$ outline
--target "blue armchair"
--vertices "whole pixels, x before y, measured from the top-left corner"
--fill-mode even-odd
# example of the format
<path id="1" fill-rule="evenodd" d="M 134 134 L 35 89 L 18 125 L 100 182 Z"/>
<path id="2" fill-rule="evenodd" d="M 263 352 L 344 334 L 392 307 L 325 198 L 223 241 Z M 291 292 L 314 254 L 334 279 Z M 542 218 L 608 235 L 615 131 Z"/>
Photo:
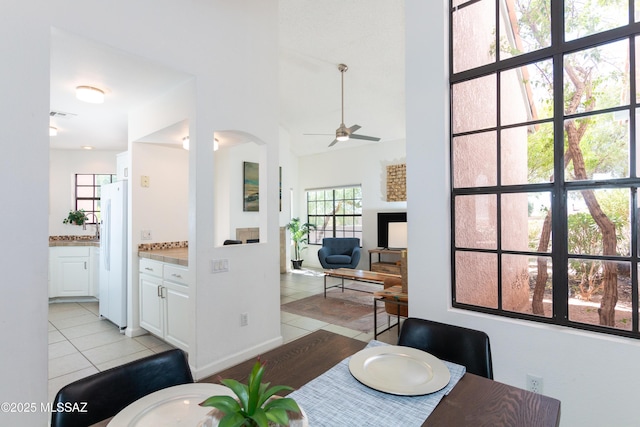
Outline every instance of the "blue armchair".
<path id="1" fill-rule="evenodd" d="M 361 257 L 360 242 L 360 238 L 323 238 L 323 246 L 319 249 L 318 254 L 319 260 L 323 268 L 327 269 L 348 268 L 356 268 Z"/>

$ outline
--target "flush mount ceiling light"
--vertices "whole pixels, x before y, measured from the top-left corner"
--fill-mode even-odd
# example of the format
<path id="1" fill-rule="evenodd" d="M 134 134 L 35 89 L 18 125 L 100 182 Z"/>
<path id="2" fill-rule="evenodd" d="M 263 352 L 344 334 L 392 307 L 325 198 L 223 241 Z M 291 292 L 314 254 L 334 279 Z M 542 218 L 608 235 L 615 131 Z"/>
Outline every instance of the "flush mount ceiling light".
<path id="1" fill-rule="evenodd" d="M 90 103 L 104 103 L 104 92 L 100 89 L 90 86 L 77 86 L 76 89 L 76 98 L 82 101 Z"/>
<path id="2" fill-rule="evenodd" d="M 56 136 L 58 132 L 58 131 L 56 127 L 50 126 L 49 129 L 49 136 Z"/>
<path id="3" fill-rule="evenodd" d="M 82 149 L 87 150 L 92 150 L 95 148 L 92 146 L 81 146 Z"/>
<path id="4" fill-rule="evenodd" d="M 185 150 L 189 150 L 189 145 L 190 139 L 189 141 L 189 136 L 187 136 L 182 139 L 182 145 Z M 218 150 L 219 146 L 219 140 L 216 138 L 214 138 L 213 145 L 213 150 L 216 151 Z"/>

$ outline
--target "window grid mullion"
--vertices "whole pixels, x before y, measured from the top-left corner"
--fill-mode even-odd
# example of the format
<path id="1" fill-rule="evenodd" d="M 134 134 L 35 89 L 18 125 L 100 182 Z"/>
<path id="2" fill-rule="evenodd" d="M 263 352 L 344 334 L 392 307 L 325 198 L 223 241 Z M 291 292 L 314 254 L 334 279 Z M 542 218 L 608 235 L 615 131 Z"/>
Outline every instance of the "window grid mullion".
<path id="1" fill-rule="evenodd" d="M 497 125 L 496 134 L 496 171 L 497 173 L 496 182 L 498 190 L 495 195 L 496 199 L 496 231 L 497 281 L 497 304 L 498 310 L 503 311 L 503 278 L 502 274 L 503 268 L 502 245 L 502 211 L 501 207 L 502 199 L 500 189 L 502 185 L 501 170 L 501 104 L 501 78 L 502 74 L 499 71 L 496 75 L 496 121 Z M 499 19 L 499 10 L 496 10 L 496 23 Z M 496 9 L 498 9 L 498 0 L 496 0 Z"/>
<path id="2" fill-rule="evenodd" d="M 630 217 L 631 245 L 631 270 L 630 274 L 632 286 L 631 292 L 632 312 L 632 331 L 637 333 L 640 332 L 640 313 L 638 279 L 638 208 L 637 210 L 638 202 L 637 185 L 630 189 L 631 195 Z M 636 50 L 636 36 L 630 36 L 629 41 L 629 73 L 630 77 L 629 116 L 630 168 L 629 173 L 631 178 L 637 177 L 638 170 L 637 159 L 637 140 L 636 136 L 637 122 L 636 118 L 637 100 L 636 67 L 637 63 L 635 54 Z M 631 0 L 630 5 L 629 16 L 630 22 L 633 22 L 635 11 L 635 2 Z"/>

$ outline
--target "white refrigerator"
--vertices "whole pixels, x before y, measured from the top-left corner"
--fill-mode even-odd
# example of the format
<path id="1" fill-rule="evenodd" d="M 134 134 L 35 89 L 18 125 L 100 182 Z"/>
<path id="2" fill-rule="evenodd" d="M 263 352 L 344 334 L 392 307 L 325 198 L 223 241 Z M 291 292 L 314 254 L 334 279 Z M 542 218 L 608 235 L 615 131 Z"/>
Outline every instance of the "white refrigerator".
<path id="1" fill-rule="evenodd" d="M 127 259 L 128 255 L 127 246 L 127 181 L 119 181 L 114 183 L 101 185 L 101 224 L 100 247 L 99 302 L 99 314 L 118 326 L 122 331 L 127 325 Z"/>

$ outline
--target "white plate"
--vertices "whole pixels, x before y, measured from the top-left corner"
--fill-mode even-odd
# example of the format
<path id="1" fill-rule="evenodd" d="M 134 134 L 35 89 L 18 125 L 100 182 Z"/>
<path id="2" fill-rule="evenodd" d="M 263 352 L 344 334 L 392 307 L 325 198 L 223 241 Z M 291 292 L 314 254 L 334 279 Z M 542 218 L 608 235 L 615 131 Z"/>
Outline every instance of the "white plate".
<path id="1" fill-rule="evenodd" d="M 214 395 L 225 395 L 234 396 L 233 392 L 228 388 L 222 385 L 206 383 L 190 383 L 166 388 L 143 397 L 124 408 L 109 422 L 108 427 L 140 427 L 181 426 L 195 427 L 213 408 L 198 406 L 199 403 Z"/>
<path id="2" fill-rule="evenodd" d="M 438 391 L 445 387 L 450 381 L 450 372 L 444 363 L 434 356 L 426 352 L 409 347 L 401 346 L 378 346 L 364 349 L 353 355 L 349 362 L 349 370 L 356 379 L 368 387 L 384 392 L 397 395 L 423 395 Z"/>

